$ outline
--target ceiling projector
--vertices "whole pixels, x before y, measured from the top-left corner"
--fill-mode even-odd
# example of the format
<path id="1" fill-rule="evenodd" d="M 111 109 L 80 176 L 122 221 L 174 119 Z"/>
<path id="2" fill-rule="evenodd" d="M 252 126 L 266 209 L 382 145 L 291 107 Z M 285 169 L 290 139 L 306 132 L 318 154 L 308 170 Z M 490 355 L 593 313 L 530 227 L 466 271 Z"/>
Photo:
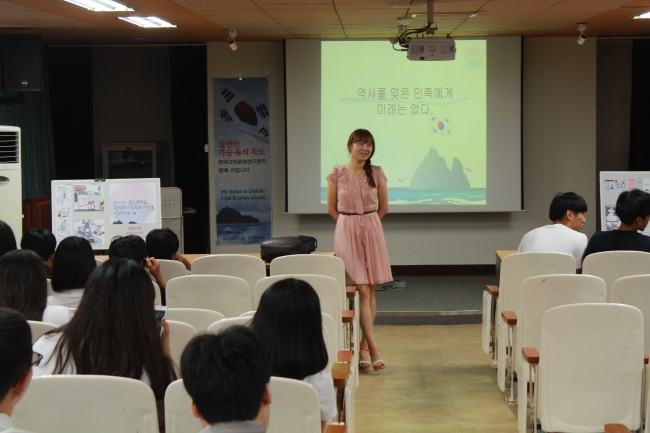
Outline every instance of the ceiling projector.
<path id="1" fill-rule="evenodd" d="M 456 47 L 453 38 L 419 38 L 414 39 L 409 39 L 408 46 L 407 59 L 414 61 L 436 61 L 455 60 Z"/>

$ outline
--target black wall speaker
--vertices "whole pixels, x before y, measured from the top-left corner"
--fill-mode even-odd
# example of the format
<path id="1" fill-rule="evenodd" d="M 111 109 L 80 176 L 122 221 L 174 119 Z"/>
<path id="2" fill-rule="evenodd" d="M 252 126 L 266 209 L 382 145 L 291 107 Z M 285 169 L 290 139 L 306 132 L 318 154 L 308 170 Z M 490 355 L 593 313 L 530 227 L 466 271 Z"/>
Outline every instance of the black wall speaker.
<path id="1" fill-rule="evenodd" d="M 40 91 L 42 88 L 42 44 L 40 35 L 2 35 L 0 47 L 0 90 L 5 91 Z"/>

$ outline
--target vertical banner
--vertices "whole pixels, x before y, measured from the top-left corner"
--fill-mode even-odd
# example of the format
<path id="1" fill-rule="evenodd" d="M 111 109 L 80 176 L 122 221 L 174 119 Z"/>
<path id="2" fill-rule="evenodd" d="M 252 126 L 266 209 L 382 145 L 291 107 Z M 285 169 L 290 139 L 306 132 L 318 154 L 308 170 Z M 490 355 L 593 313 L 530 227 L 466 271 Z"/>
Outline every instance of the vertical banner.
<path id="1" fill-rule="evenodd" d="M 260 244 L 263 240 L 271 238 L 271 176 L 269 136 L 268 79 L 264 78 L 228 79 L 213 79 L 214 136 L 213 169 L 215 181 L 216 209 L 217 245 Z"/>

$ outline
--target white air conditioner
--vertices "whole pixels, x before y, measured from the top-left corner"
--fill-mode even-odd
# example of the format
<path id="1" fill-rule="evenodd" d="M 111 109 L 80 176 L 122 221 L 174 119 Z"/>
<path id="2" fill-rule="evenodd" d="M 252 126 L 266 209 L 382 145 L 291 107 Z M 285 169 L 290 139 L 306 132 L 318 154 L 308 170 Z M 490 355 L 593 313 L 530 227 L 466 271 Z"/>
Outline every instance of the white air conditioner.
<path id="1" fill-rule="evenodd" d="M 0 219 L 7 223 L 12 229 L 19 244 L 22 234 L 22 190 L 21 167 L 21 132 L 20 128 L 11 126 L 0 126 Z"/>

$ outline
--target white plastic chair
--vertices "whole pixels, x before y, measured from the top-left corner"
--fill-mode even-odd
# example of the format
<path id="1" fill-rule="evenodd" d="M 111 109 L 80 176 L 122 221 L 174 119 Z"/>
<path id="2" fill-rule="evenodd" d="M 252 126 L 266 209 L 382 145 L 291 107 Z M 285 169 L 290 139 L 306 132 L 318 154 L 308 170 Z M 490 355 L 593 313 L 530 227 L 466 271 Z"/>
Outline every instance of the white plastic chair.
<path id="1" fill-rule="evenodd" d="M 521 352 L 521 347 L 540 347 L 542 318 L 546 311 L 557 306 L 582 303 L 606 303 L 606 284 L 601 278 L 585 275 L 545 275 L 525 279 L 521 286 L 521 293 L 516 325 L 513 361 L 518 380 L 518 425 L 520 433 L 524 433 L 526 428 L 526 401 L 528 373 Z M 509 398 L 515 398 L 510 394 Z"/>
<path id="2" fill-rule="evenodd" d="M 202 427 L 199 419 L 193 416 L 190 407 L 190 397 L 185 388 L 182 379 L 178 379 L 170 384 L 167 388 L 164 399 L 165 417 L 165 429 L 167 433 L 196 433 L 201 431 Z"/>
<path id="3" fill-rule="evenodd" d="M 345 305 L 346 297 L 345 289 L 346 285 L 345 272 L 345 266 L 343 260 L 338 257 L 326 255 L 314 254 L 299 254 L 280 257 L 273 260 L 270 265 L 270 276 L 304 274 L 308 274 L 328 276 L 333 278 L 338 281 L 340 289 L 341 305 Z"/>
<path id="4" fill-rule="evenodd" d="M 254 317 L 256 311 L 248 311 L 248 312 L 242 314 L 238 317 Z"/>
<path id="5" fill-rule="evenodd" d="M 33 378 L 24 397 L 15 407 L 12 418 L 16 428 L 37 432 L 59 433 L 82 432 L 104 433 L 125 432 L 158 433 L 158 420 L 155 396 L 151 388 L 140 380 L 110 376 L 76 375 L 53 375 Z"/>
<path id="6" fill-rule="evenodd" d="M 557 274 L 575 274 L 576 266 L 575 260 L 571 255 L 560 253 L 529 252 L 513 254 L 504 258 L 501 264 L 499 295 L 497 300 L 495 321 L 496 353 L 497 367 L 499 371 L 505 371 L 506 354 L 513 350 L 507 346 L 507 324 L 501 316 L 501 311 L 512 311 L 516 314 L 518 309 L 521 284 L 526 278 L 540 275 Z M 506 391 L 507 383 L 505 374 L 497 375 L 497 382 L 501 391 Z M 484 336 L 487 329 L 483 328 Z M 483 314 L 491 314 L 484 311 Z"/>
<path id="7" fill-rule="evenodd" d="M 53 291 L 51 279 L 46 279 L 47 285 L 47 296 L 51 296 L 56 294 L 57 293 Z"/>
<path id="8" fill-rule="evenodd" d="M 153 281 L 152 282 L 154 289 L 155 295 L 154 304 L 157 305 L 162 305 L 162 301 L 161 290 L 157 282 Z"/>
<path id="9" fill-rule="evenodd" d="M 607 286 L 608 300 L 611 300 L 611 292 L 614 282 L 620 278 L 629 276 L 646 274 L 650 273 L 650 253 L 635 251 L 608 251 L 588 255 L 583 262 L 582 274 L 598 276 L 603 279 Z"/>
<path id="10" fill-rule="evenodd" d="M 187 323 L 171 320 L 166 320 L 170 328 L 170 348 L 173 362 L 180 367 L 181 356 L 184 349 L 192 338 L 198 334 L 194 327 Z"/>
<path id="11" fill-rule="evenodd" d="M 619 423 L 634 431 L 641 427 L 641 385 L 644 362 L 643 343 L 643 317 L 641 311 L 635 307 L 618 304 L 572 304 L 553 308 L 547 311 L 542 318 L 541 347 L 538 354 L 526 348 L 526 358 L 533 363 L 528 377 L 534 379 L 528 385 L 533 392 L 527 432 L 537 431 L 536 419 L 541 420 L 541 427 L 544 431 L 563 432 L 601 432 L 605 423 Z M 539 359 L 539 365 L 535 368 L 534 357 Z"/>
<path id="12" fill-rule="evenodd" d="M 251 291 L 246 281 L 240 278 L 228 276 L 204 275 L 193 275 L 175 278 L 168 283 L 166 290 L 167 306 L 173 308 L 195 308 L 208 309 L 220 312 L 226 317 L 236 317 L 243 313 L 251 310 Z"/>
<path id="13" fill-rule="evenodd" d="M 324 340 L 326 344 L 328 355 L 328 365 L 326 369 L 331 370 L 332 365 L 337 361 L 337 357 L 339 348 L 337 345 L 337 340 L 336 336 L 337 330 L 336 324 L 334 320 L 330 315 L 325 313 L 321 313 L 322 318 L 323 336 Z"/>
<path id="14" fill-rule="evenodd" d="M 266 267 L 263 260 L 257 257 L 238 254 L 221 254 L 202 257 L 195 259 L 192 265 L 192 275 L 226 275 L 241 278 L 247 281 L 251 290 L 255 285 L 259 279 L 266 277 Z M 256 309 L 258 305 L 253 303 L 251 309 Z"/>
<path id="15" fill-rule="evenodd" d="M 195 329 L 197 333 L 202 333 L 206 332 L 209 326 L 216 321 L 224 319 L 224 315 L 218 312 L 204 309 L 186 308 L 168 308 L 166 319 L 186 323 L 190 325 Z"/>
<path id="16" fill-rule="evenodd" d="M 43 335 L 48 332 L 52 330 L 57 328 L 57 326 L 53 324 L 44 322 L 27 320 L 31 329 L 32 341 L 32 345 Z"/>
<path id="17" fill-rule="evenodd" d="M 173 260 L 169 260 L 159 259 L 161 273 L 167 282 L 174 278 L 188 275 L 186 267 L 182 263 Z"/>
<path id="18" fill-rule="evenodd" d="M 228 318 L 217 321 L 210 325 L 207 331 L 209 333 L 216 334 L 225 329 L 231 326 L 240 325 L 244 326 L 248 326 L 253 318 L 244 316 L 242 317 Z"/>
<path id="19" fill-rule="evenodd" d="M 95 257 L 96 266 L 98 267 L 104 264 L 104 261 L 101 260 Z"/>
<path id="20" fill-rule="evenodd" d="M 320 406 L 318 394 L 312 386 L 300 380 L 276 377 L 271 377 L 270 384 L 270 390 L 273 402 L 270 406 L 269 423 L 267 433 L 321 433 L 320 416 Z"/>

